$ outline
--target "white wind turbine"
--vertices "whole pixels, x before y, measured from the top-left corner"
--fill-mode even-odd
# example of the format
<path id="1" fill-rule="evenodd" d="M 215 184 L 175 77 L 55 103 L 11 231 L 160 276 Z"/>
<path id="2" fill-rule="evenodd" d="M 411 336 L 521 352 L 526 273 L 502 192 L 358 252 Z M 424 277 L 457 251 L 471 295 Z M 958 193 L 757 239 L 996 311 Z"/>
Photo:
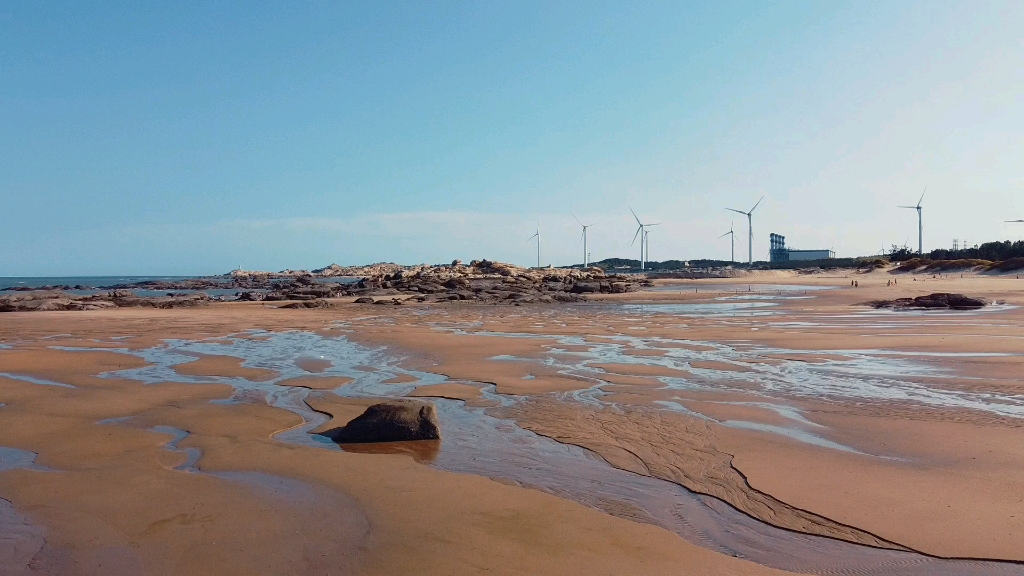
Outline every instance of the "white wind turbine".
<path id="1" fill-rule="evenodd" d="M 746 212 L 739 210 L 728 208 L 726 209 L 728 210 L 745 215 L 748 219 L 748 263 L 752 264 L 752 244 L 753 240 L 752 221 L 752 214 L 761 201 L 762 201 L 764 197 L 763 195 L 754 206 L 750 210 Z"/>
<path id="2" fill-rule="evenodd" d="M 576 220 L 581 226 L 583 231 L 582 232 L 583 247 L 584 251 L 583 268 L 588 268 L 588 260 L 587 233 L 588 228 L 592 226 L 583 224 L 572 212 L 570 212 Z"/>
<path id="3" fill-rule="evenodd" d="M 735 236 L 733 226 L 732 222 L 730 226 L 730 231 L 718 237 L 721 238 L 727 236 L 731 236 L 731 262 L 735 262 Z"/>
<path id="4" fill-rule="evenodd" d="M 539 221 L 537 227 L 535 234 L 527 239 L 528 242 L 536 237 L 537 243 L 537 268 L 541 268 L 541 238 L 540 234 Z"/>
<path id="5" fill-rule="evenodd" d="M 921 204 L 925 191 L 926 193 L 927 185 L 916 206 L 897 206 L 900 208 L 915 209 L 917 212 L 919 223 L 919 247 L 918 254 L 923 254 L 923 235 L 922 212 L 922 206 Z"/>
<path id="6" fill-rule="evenodd" d="M 1004 222 L 1008 223 L 1024 223 L 1024 219 L 1020 219 L 1016 220 L 1008 220 Z"/>
<path id="7" fill-rule="evenodd" d="M 635 243 L 637 236 L 641 236 L 641 256 L 640 260 L 641 264 L 641 271 L 645 270 L 646 258 L 649 252 L 649 244 L 647 227 L 659 225 L 661 223 L 653 223 L 645 224 L 640 221 L 634 211 L 630 207 L 630 210 L 638 224 L 638 228 L 631 245 Z"/>

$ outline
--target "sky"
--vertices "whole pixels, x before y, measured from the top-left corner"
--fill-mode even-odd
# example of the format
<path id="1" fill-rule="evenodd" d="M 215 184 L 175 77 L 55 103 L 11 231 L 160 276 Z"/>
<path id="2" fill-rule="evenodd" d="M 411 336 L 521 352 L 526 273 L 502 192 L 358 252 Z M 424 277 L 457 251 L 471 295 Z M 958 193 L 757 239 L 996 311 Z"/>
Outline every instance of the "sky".
<path id="1" fill-rule="evenodd" d="M 640 256 L 631 208 L 646 222 L 657 222 L 650 232 L 650 259 L 730 258 L 728 230 L 735 226 L 737 259 L 747 258 L 747 219 L 724 208 L 748 209 L 764 196 L 754 215 L 754 259 L 767 259 L 769 233 L 780 233 L 795 248 L 832 248 L 840 257 L 876 254 L 884 247 L 917 243 L 917 213 L 896 206 L 915 203 L 924 190 L 924 249 L 1024 237 L 1024 226 L 1001 222 L 1024 217 L 1024 3 L 1020 2 L 525 2 L 181 3 L 30 2 L 0 3 L 0 276 L 221 273 L 235 268 L 277 270 L 389 261 L 409 264 L 481 258 L 536 265 L 536 245 L 527 240 L 540 227 L 543 264 L 569 265 L 584 259 L 577 217 L 588 225 L 591 259 Z"/>

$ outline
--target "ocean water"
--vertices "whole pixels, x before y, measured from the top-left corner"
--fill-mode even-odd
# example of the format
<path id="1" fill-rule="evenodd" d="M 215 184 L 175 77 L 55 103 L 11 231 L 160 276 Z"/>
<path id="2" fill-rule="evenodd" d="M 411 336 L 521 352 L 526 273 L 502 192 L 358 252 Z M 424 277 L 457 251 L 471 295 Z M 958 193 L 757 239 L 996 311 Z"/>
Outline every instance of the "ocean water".
<path id="1" fill-rule="evenodd" d="M 11 287 L 37 287 L 51 285 L 60 285 L 98 287 L 154 280 L 182 280 L 201 277 L 199 276 L 70 276 L 66 277 L 0 277 L 0 290 Z"/>
<path id="2" fill-rule="evenodd" d="M 82 296 L 105 292 L 98 287 L 135 283 L 153 280 L 175 281 L 203 277 L 199 276 L 79 276 L 77 277 L 0 277 L 0 295 L 18 293 L 13 291 L 5 291 L 6 288 L 15 287 L 70 286 L 82 286 L 88 288 L 80 290 L 70 289 L 64 292 Z M 179 293 L 187 293 L 204 292 L 210 296 L 230 296 L 240 291 L 236 288 L 226 288 L 224 289 L 187 290 L 132 290 L 136 295 L 144 297 L 154 297 L 163 296 L 170 292 Z"/>

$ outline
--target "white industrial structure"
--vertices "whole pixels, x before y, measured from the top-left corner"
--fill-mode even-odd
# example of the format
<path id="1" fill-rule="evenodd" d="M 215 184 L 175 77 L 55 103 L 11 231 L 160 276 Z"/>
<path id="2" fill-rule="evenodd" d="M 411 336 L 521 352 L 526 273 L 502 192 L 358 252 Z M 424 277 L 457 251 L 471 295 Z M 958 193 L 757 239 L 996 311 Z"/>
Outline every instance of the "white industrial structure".
<path id="1" fill-rule="evenodd" d="M 822 260 L 835 258 L 835 252 L 829 249 L 803 250 L 798 250 L 787 248 L 785 244 L 785 236 L 773 233 L 770 236 L 770 244 L 769 261 L 774 262 L 801 261 L 816 260 Z"/>
<path id="2" fill-rule="evenodd" d="M 788 249 L 789 261 L 808 260 L 816 260 L 831 259 L 835 258 L 835 253 L 831 250 L 800 250 Z"/>

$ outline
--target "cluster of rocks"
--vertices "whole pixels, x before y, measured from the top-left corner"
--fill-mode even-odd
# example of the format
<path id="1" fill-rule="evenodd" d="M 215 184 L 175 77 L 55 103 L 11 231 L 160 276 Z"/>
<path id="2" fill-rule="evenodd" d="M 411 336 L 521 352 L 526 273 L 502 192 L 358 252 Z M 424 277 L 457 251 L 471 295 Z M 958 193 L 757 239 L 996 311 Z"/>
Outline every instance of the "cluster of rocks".
<path id="1" fill-rule="evenodd" d="M 895 309 L 945 309 L 968 310 L 981 308 L 988 304 L 985 300 L 969 297 L 962 294 L 948 293 L 935 293 L 913 298 L 901 298 L 893 300 L 877 300 L 866 303 L 876 309 L 886 308 Z"/>
<path id="2" fill-rule="evenodd" d="M 222 277 L 146 281 L 102 288 L 109 291 L 92 295 L 78 295 L 38 288 L 17 290 L 11 295 L 0 298 L 0 311 L 43 310 L 86 310 L 131 306 L 166 308 L 201 305 L 213 300 L 227 300 L 265 302 L 289 302 L 284 306 L 292 308 L 326 308 L 330 299 L 356 297 L 357 303 L 400 304 L 415 302 L 469 302 L 516 305 L 530 303 L 578 302 L 586 300 L 587 295 L 631 292 L 649 281 L 622 274 L 607 274 L 600 268 L 577 269 L 527 268 L 480 259 L 465 265 L 459 260 L 447 265 L 400 266 L 395 264 L 378 264 L 362 267 L 342 267 L 335 265 L 314 271 L 250 272 L 238 270 Z M 209 297 L 203 290 L 238 290 L 233 296 Z M 167 296 L 145 297 L 132 293 L 131 289 L 164 292 Z M 67 290 L 90 290 L 89 286 L 62 287 Z M 364 273 L 356 278 L 351 276 L 356 272 Z M 189 291 L 184 295 L 173 291 Z"/>
<path id="3" fill-rule="evenodd" d="M 446 265 L 403 267 L 395 265 L 375 265 L 376 273 L 364 276 L 351 283 L 325 282 L 312 275 L 296 276 L 286 279 L 275 278 L 269 290 L 240 292 L 237 299 L 243 301 L 294 301 L 311 303 L 293 307 L 319 307 L 322 300 L 356 296 L 356 303 L 389 304 L 403 304 L 407 302 L 441 302 L 462 301 L 521 304 L 526 303 L 578 302 L 586 300 L 586 294 L 605 293 L 622 293 L 636 290 L 639 284 L 635 278 L 623 275 L 607 275 L 600 268 L 580 269 L 530 269 L 481 259 L 466 265 L 459 261 Z"/>
<path id="4" fill-rule="evenodd" d="M 425 302 L 461 301 L 520 304 L 529 303 L 581 302 L 590 294 L 624 293 L 637 290 L 639 285 L 635 278 L 623 275 L 606 275 L 601 268 L 579 269 L 534 269 L 483 260 L 464 265 L 459 260 L 444 266 L 423 266 L 364 278 L 347 287 L 348 294 L 358 296 L 357 303 L 398 304 L 410 301 Z"/>
<path id="5" fill-rule="evenodd" d="M 123 307 L 175 308 L 201 306 L 209 303 L 211 299 L 206 293 L 174 294 L 158 297 L 141 297 L 130 291 L 122 290 L 115 290 L 109 292 L 84 296 L 71 294 L 59 291 L 46 291 L 20 292 L 7 296 L 0 297 L 0 312 L 41 311 L 96 310 Z"/>

